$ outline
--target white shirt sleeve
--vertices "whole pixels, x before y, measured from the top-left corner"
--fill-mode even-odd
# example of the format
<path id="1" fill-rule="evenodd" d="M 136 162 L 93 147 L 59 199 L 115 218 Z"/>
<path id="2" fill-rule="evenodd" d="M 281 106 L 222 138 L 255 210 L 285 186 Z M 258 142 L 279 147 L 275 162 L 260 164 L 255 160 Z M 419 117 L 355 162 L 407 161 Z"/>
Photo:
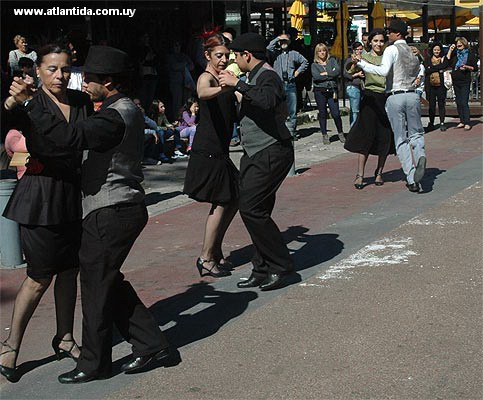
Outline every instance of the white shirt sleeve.
<path id="1" fill-rule="evenodd" d="M 356 64 L 362 68 L 365 72 L 386 77 L 391 69 L 396 60 L 398 52 L 396 46 L 389 46 L 384 52 L 382 60 L 381 65 L 374 65 L 364 60 L 362 60 Z"/>

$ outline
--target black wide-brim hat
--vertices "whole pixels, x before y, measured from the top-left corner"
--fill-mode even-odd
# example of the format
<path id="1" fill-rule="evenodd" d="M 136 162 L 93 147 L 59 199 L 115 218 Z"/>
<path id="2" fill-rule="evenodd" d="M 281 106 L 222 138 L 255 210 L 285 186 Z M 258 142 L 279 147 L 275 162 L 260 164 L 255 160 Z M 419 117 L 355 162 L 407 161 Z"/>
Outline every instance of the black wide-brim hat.
<path id="1" fill-rule="evenodd" d="M 258 53 L 266 51 L 266 45 L 265 38 L 259 34 L 253 33 L 245 33 L 235 38 L 228 47 L 234 51 L 247 51 L 251 53 Z"/>
<path id="2" fill-rule="evenodd" d="M 83 68 L 84 73 L 107 74 L 119 74 L 127 72 L 130 70 L 129 57 L 125 52 L 115 48 L 107 46 L 97 46 L 90 46 Z"/>

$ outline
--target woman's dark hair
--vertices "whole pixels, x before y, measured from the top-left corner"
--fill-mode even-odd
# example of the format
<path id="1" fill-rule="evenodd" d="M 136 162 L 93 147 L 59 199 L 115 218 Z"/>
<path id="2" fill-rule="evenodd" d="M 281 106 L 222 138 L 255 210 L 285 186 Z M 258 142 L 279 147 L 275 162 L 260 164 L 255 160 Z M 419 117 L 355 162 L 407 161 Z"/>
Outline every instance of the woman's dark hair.
<path id="1" fill-rule="evenodd" d="M 187 113 L 191 115 L 191 111 L 190 110 L 191 106 L 195 103 L 199 103 L 199 100 L 195 97 L 191 97 L 187 99 L 185 104 L 182 107 L 179 113 L 179 117 L 178 120 L 181 121 L 183 120 L 183 112 L 189 112 Z M 198 120 L 198 114 L 196 117 L 196 123 Z"/>
<path id="2" fill-rule="evenodd" d="M 147 116 L 155 121 L 157 121 L 157 120 L 159 116 L 159 104 L 165 104 L 164 102 L 159 99 L 154 99 L 150 105 L 147 111 Z"/>
<path id="3" fill-rule="evenodd" d="M 71 57 L 71 53 L 69 49 L 65 46 L 61 44 L 54 43 L 48 44 L 47 44 L 41 47 L 37 53 L 37 58 L 36 62 L 39 67 L 43 61 L 43 59 L 46 55 L 51 54 L 57 54 L 64 53 L 68 55 L 70 61 Z"/>
<path id="4" fill-rule="evenodd" d="M 364 47 L 364 46 L 361 42 L 358 41 L 354 42 L 351 46 L 352 50 L 356 50 L 359 47 Z"/>
<path id="5" fill-rule="evenodd" d="M 441 51 L 440 56 L 440 57 L 444 57 L 444 50 L 443 45 L 439 42 L 435 42 L 430 46 L 428 54 L 432 57 L 434 55 L 433 52 L 433 51 L 435 47 L 439 47 Z"/>
<path id="6" fill-rule="evenodd" d="M 385 30 L 381 29 L 378 28 L 373 30 L 369 33 L 368 40 L 368 47 L 370 47 L 370 44 L 373 38 L 378 35 L 383 35 L 385 40 L 386 40 Z"/>

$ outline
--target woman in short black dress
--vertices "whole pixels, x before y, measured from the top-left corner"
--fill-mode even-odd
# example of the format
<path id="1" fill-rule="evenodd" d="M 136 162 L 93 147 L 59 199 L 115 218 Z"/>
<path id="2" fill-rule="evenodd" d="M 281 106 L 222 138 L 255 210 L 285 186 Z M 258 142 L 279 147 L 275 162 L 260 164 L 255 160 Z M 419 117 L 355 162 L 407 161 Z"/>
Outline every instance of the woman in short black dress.
<path id="1" fill-rule="evenodd" d="M 204 50 L 208 63 L 205 71 L 200 75 L 197 85 L 197 89 L 200 100 L 200 117 L 196 135 L 193 144 L 184 184 L 184 192 L 194 199 L 201 202 L 207 202 L 212 204 L 206 223 L 203 247 L 196 264 L 201 277 L 205 274 L 216 277 L 226 276 L 230 274 L 227 269 L 231 267 L 230 263 L 224 259 L 222 251 L 222 242 L 227 229 L 238 209 L 238 171 L 229 156 L 229 147 L 235 119 L 235 96 L 233 90 L 227 87 L 220 87 L 218 80 L 218 73 L 226 68 L 229 56 L 228 41 L 225 37 L 215 31 L 204 35 Z"/>
<path id="2" fill-rule="evenodd" d="M 80 153 L 60 147 L 38 135 L 29 135 L 30 125 L 23 130 L 30 156 L 25 173 L 18 183 L 4 211 L 4 217 L 18 222 L 20 226 L 21 243 L 27 265 L 27 276 L 17 294 L 8 338 L 2 344 L 0 359 L 0 373 L 14 383 L 19 377 L 15 368 L 19 349 L 28 323 L 42 296 L 56 274 L 54 290 L 57 327 L 57 331 L 52 341 L 52 347 L 59 358 L 64 354 L 74 359 L 78 358 L 80 351 L 73 338 L 73 324 L 77 290 L 78 256 L 81 228 Z M 81 92 L 67 89 L 70 72 L 70 52 L 66 48 L 56 45 L 48 45 L 39 50 L 37 72 L 43 83 L 42 87 L 31 101 L 41 103 L 47 111 L 71 122 L 83 120 L 92 112 L 92 106 L 87 95 Z M 11 114 L 22 117 L 22 110 L 16 109 Z"/>

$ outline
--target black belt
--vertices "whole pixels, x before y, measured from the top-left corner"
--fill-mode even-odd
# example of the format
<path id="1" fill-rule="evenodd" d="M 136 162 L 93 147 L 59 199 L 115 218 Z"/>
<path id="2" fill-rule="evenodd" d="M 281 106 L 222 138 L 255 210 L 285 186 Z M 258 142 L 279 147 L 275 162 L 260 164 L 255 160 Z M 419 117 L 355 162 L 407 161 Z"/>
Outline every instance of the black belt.
<path id="1" fill-rule="evenodd" d="M 391 95 L 407 93 L 414 93 L 417 91 L 415 90 L 412 89 L 408 90 L 399 90 L 393 91 L 388 94 L 389 96 Z"/>

